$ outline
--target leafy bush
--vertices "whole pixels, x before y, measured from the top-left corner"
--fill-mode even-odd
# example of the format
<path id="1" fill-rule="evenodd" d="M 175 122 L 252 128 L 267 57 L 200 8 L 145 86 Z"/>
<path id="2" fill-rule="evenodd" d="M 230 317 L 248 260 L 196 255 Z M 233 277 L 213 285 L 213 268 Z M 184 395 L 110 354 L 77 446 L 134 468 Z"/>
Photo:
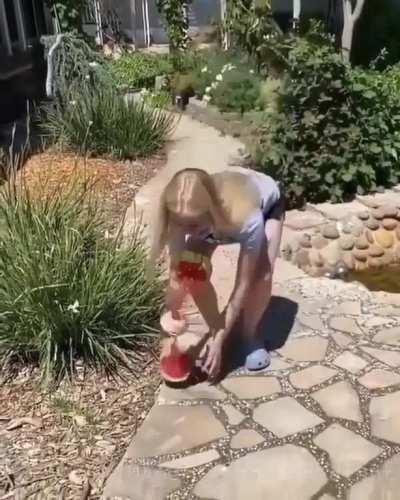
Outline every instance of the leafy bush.
<path id="1" fill-rule="evenodd" d="M 209 93 L 212 103 L 218 107 L 218 109 L 224 112 L 239 112 L 243 113 L 255 109 L 258 105 L 260 94 L 260 79 L 253 74 L 235 68 L 216 75 L 216 80 L 211 85 L 211 89 Z"/>
<path id="2" fill-rule="evenodd" d="M 0 360 L 2 368 L 15 359 L 39 364 L 44 378 L 48 379 L 73 374 L 76 360 L 83 360 L 85 367 L 115 372 L 119 366 L 137 362 L 149 336 L 156 332 L 155 326 L 162 299 L 162 288 L 159 274 L 150 278 L 146 270 L 147 253 L 138 226 L 128 244 L 122 244 L 120 236 L 113 240 L 104 238 L 104 220 L 89 189 L 75 185 L 66 192 L 57 191 L 33 197 L 26 188 L 19 189 L 10 188 L 1 192 L 0 205 L 1 236 L 0 253 Z"/>
<path id="3" fill-rule="evenodd" d="M 379 73 L 373 71 L 351 70 L 329 44 L 318 44 L 299 38 L 288 55 L 288 70 L 280 95 L 278 110 L 267 114 L 261 130 L 258 158 L 261 168 L 282 181 L 291 205 L 298 205 L 308 201 L 321 202 L 327 200 L 340 201 L 357 192 L 362 193 L 375 190 L 380 186 L 389 186 L 397 182 L 400 171 L 398 156 L 400 152 L 400 103 L 398 99 L 398 71 Z"/>
<path id="4" fill-rule="evenodd" d="M 48 110 L 44 127 L 47 134 L 62 145 L 78 150 L 87 150 L 94 154 L 108 154 L 117 158 L 135 158 L 150 155 L 163 145 L 172 131 L 175 122 L 174 117 L 163 110 L 126 100 L 111 88 L 107 87 L 94 90 L 84 89 L 80 94 L 72 93 L 68 105 L 58 105 Z"/>
<path id="5" fill-rule="evenodd" d="M 142 88 L 153 88 L 156 76 L 163 75 L 170 75 L 173 71 L 172 59 L 165 55 L 152 55 L 139 52 L 125 54 L 119 59 L 111 63 L 111 71 L 116 84 L 121 87 L 133 90 L 139 90 Z"/>
<path id="6" fill-rule="evenodd" d="M 68 96 L 73 89 L 92 88 L 102 87 L 111 85 L 112 81 L 108 66 L 105 59 L 99 54 L 92 49 L 82 36 L 72 33 L 63 34 L 59 45 L 53 53 L 50 71 L 51 90 L 53 95 L 56 100 L 66 103 Z M 50 35 L 41 37 L 41 41 L 45 48 L 45 54 L 47 58 L 50 49 L 56 41 L 58 35 Z"/>

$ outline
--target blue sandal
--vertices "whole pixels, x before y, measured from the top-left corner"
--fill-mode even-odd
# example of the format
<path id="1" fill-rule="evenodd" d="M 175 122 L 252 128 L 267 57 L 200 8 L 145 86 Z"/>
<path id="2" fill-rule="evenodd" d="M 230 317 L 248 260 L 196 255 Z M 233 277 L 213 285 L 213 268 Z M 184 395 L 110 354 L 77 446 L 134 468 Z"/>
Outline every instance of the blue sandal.
<path id="1" fill-rule="evenodd" d="M 255 371 L 262 370 L 266 368 L 270 365 L 271 359 L 269 354 L 266 349 L 262 346 L 258 345 L 258 347 L 252 348 L 246 358 L 245 364 L 245 368 L 250 371 Z"/>

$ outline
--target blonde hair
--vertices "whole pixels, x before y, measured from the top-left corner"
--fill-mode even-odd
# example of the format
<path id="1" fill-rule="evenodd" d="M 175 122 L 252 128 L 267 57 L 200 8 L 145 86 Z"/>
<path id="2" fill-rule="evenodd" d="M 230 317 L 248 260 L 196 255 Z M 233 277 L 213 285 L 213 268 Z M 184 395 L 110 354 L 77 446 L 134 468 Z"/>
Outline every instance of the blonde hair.
<path id="1" fill-rule="evenodd" d="M 153 225 L 153 235 L 151 249 L 151 260 L 153 264 L 166 245 L 170 221 L 169 217 L 170 213 L 195 217 L 200 217 L 207 214 L 212 218 L 217 235 L 227 231 L 237 229 L 242 227 L 246 219 L 254 209 L 259 208 L 261 202 L 260 195 L 256 187 L 251 181 L 249 176 L 232 171 L 227 171 L 212 175 L 200 169 L 188 168 L 178 172 L 174 175 L 161 194 Z"/>

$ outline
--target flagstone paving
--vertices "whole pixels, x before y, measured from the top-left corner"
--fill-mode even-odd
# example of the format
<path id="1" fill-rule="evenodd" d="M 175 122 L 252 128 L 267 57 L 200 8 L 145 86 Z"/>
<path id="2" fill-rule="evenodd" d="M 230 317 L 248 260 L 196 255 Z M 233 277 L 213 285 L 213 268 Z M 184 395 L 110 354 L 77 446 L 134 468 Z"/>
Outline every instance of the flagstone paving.
<path id="1" fill-rule="evenodd" d="M 255 375 L 246 373 L 240 362 L 220 384 L 211 387 L 207 381 L 183 390 L 162 386 L 155 398 L 155 405 L 133 439 L 122 461 L 108 479 L 103 495 L 106 499 L 116 498 L 148 500 L 177 499 L 256 500 L 398 500 L 400 487 L 400 330 L 399 324 L 400 297 L 382 293 L 372 293 L 360 286 L 327 279 L 310 277 L 280 259 L 275 273 L 274 296 L 266 323 L 266 341 L 272 351 L 272 363 L 269 369 Z M 231 277 L 237 255 L 237 250 L 228 248 L 216 253 L 215 284 L 222 301 L 232 283 Z M 290 229 L 321 223 L 320 213 L 335 214 L 327 205 L 322 210 L 289 214 Z M 195 135 L 197 124 L 186 120 L 187 134 Z M 202 143 L 206 150 L 205 137 L 210 132 L 201 125 Z M 217 168 L 209 154 L 210 169 Z"/>

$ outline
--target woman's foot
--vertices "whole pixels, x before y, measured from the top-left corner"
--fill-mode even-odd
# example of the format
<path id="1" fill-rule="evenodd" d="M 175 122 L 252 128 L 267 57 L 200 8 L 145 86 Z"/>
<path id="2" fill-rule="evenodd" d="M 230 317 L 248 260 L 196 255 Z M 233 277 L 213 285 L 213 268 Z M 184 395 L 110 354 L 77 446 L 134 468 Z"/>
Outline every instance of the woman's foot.
<path id="1" fill-rule="evenodd" d="M 255 371 L 262 370 L 268 367 L 271 361 L 270 355 L 269 354 L 262 343 L 255 344 L 249 345 L 248 352 L 245 363 L 245 368 L 250 371 Z"/>

